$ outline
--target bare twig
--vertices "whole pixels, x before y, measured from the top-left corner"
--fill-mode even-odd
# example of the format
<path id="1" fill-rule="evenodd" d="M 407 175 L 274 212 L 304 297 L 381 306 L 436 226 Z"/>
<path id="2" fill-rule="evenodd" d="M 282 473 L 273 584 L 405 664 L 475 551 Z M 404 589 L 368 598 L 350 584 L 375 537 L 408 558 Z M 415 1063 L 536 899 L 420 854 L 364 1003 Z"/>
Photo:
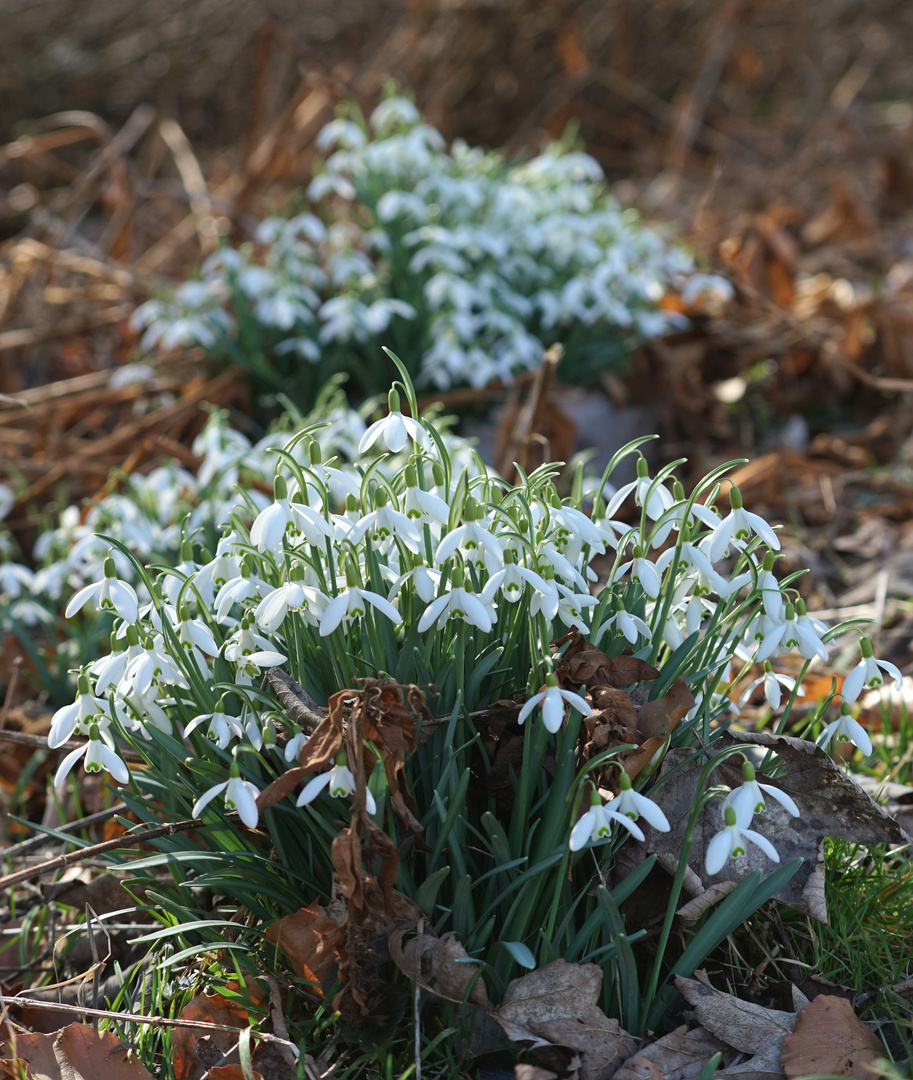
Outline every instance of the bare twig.
<path id="1" fill-rule="evenodd" d="M 205 823 L 198 819 L 191 819 L 156 827 L 140 832 L 132 830 L 117 838 L 70 852 L 0 878 L 0 888 L 7 888 L 40 875 L 61 869 L 111 851 L 124 848 L 151 840 L 206 827 Z M 228 814 L 228 818 L 237 820 L 237 814 Z"/>

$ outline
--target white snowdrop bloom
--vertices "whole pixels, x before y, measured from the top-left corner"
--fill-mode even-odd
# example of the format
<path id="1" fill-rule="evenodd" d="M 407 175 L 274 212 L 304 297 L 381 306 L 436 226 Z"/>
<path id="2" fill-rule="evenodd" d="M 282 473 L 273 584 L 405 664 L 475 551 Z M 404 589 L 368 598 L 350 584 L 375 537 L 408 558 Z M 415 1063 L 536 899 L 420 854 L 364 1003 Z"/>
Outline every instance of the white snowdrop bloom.
<path id="1" fill-rule="evenodd" d="M 420 556 L 414 555 L 412 568 L 399 575 L 392 581 L 388 597 L 392 603 L 406 582 L 411 582 L 417 596 L 428 605 L 433 601 L 437 594 L 442 575 L 440 571 L 425 565 Z"/>
<path id="2" fill-rule="evenodd" d="M 304 584 L 303 580 L 293 579 L 266 594 L 255 610 L 254 617 L 259 627 L 268 633 L 273 633 L 279 628 L 290 612 L 300 613 L 308 624 L 316 627 L 322 618 L 330 599 L 316 588 Z"/>
<path id="3" fill-rule="evenodd" d="M 656 521 L 663 517 L 664 513 L 672 508 L 676 501 L 673 495 L 663 483 L 651 479 L 649 475 L 649 467 L 646 459 L 640 456 L 637 462 L 637 479 L 624 485 L 611 496 L 606 511 L 606 516 L 611 518 L 631 492 L 634 492 L 636 505 L 643 507 L 651 520 Z"/>
<path id="4" fill-rule="evenodd" d="M 477 567 L 487 569 L 489 573 L 495 573 L 504 566 L 504 551 L 498 540 L 484 523 L 484 512 L 481 506 L 473 496 L 467 496 L 463 511 L 464 523 L 445 533 L 440 541 L 434 554 L 434 565 L 440 566 L 452 558 L 458 551 L 466 562 Z"/>
<path id="5" fill-rule="evenodd" d="M 104 560 L 104 575 L 101 579 L 86 586 L 77 592 L 66 607 L 65 616 L 68 620 L 87 603 L 92 600 L 101 610 L 114 611 L 128 623 L 136 622 L 138 615 L 138 599 L 132 586 L 117 579 L 115 575 L 115 562 L 110 553 Z"/>
<path id="6" fill-rule="evenodd" d="M 226 713 L 224 707 L 224 703 L 220 700 L 212 713 L 196 715 L 187 725 L 184 732 L 185 737 L 190 735 L 198 726 L 207 725 L 207 737 L 213 741 L 221 749 L 226 749 L 233 738 L 244 738 L 244 728 L 237 718 Z"/>
<path id="7" fill-rule="evenodd" d="M 285 662 L 287 657 L 273 649 L 271 642 L 250 630 L 250 616 L 245 615 L 239 628 L 223 646 L 223 656 L 230 662 L 237 664 L 239 673 L 243 673 L 249 679 L 259 678 L 261 668 L 276 666 Z"/>
<path id="8" fill-rule="evenodd" d="M 541 704 L 543 722 L 547 730 L 553 734 L 559 730 L 564 720 L 566 706 L 570 706 L 585 717 L 591 715 L 592 710 L 586 700 L 577 694 L 559 687 L 555 675 L 550 672 L 546 678 L 545 690 L 531 696 L 523 706 L 517 718 L 517 723 L 522 725 L 536 707 Z"/>
<path id="9" fill-rule="evenodd" d="M 754 814 L 766 811 L 767 807 L 765 794 L 776 801 L 794 817 L 800 816 L 800 812 L 793 799 L 784 791 L 772 785 L 759 783 L 756 778 L 756 773 L 752 764 L 746 760 L 743 764 L 743 784 L 728 793 L 724 801 L 724 806 L 731 806 L 735 811 L 737 825 L 744 830 L 750 824 Z"/>
<path id="10" fill-rule="evenodd" d="M 566 550 L 568 546 L 588 546 L 593 554 L 603 554 L 606 549 L 602 533 L 589 516 L 573 507 L 565 505 L 552 506 L 548 509 L 552 527 L 549 537 L 559 550 Z"/>
<path id="11" fill-rule="evenodd" d="M 598 598 L 588 594 L 579 594 L 561 583 L 557 583 L 559 598 L 557 617 L 568 627 L 574 626 L 583 633 L 588 633 L 590 629 L 588 621 L 587 609 L 598 605 Z"/>
<path id="12" fill-rule="evenodd" d="M 106 700 L 91 693 L 88 676 L 81 672 L 77 679 L 77 696 L 74 702 L 57 710 L 52 717 L 47 741 L 50 748 L 55 749 L 63 745 L 75 735 L 88 735 L 93 724 L 105 725 L 111 718 L 109 705 Z"/>
<path id="13" fill-rule="evenodd" d="M 60 763 L 54 777 L 55 789 L 61 785 L 78 760 L 82 757 L 85 771 L 91 773 L 106 771 L 120 784 L 129 784 L 130 776 L 129 769 L 116 752 L 113 738 L 105 726 L 98 721 L 91 725 L 87 743 L 69 752 Z"/>
<path id="14" fill-rule="evenodd" d="M 459 573 L 451 577 L 451 585 L 445 593 L 432 601 L 424 611 L 418 623 L 418 632 L 423 633 L 432 628 L 442 629 L 451 618 L 459 618 L 485 632 L 490 632 L 497 618 L 496 607 L 492 599 L 486 599 L 460 585 L 453 585 L 454 580 L 461 581 L 463 576 Z"/>
<path id="15" fill-rule="evenodd" d="M 727 804 L 724 808 L 724 828 L 711 839 L 707 846 L 705 860 L 706 873 L 711 876 L 720 872 L 728 859 L 746 855 L 746 841 L 750 841 L 757 845 L 773 862 L 779 862 L 779 855 L 769 840 L 758 832 L 738 825 L 735 807 Z"/>
<path id="16" fill-rule="evenodd" d="M 745 688 L 739 699 L 739 705 L 743 706 L 747 704 L 754 690 L 763 685 L 765 698 L 772 711 L 778 709 L 781 701 L 781 692 L 783 688 L 791 694 L 796 685 L 796 680 L 784 674 L 773 671 L 769 661 L 764 661 L 764 673 L 749 683 Z M 796 696 L 804 696 L 804 690 L 800 687 Z"/>
<path id="17" fill-rule="evenodd" d="M 345 752 L 341 752 L 333 768 L 317 775 L 307 783 L 298 797 L 296 805 L 300 807 L 310 804 L 325 788 L 332 797 L 343 797 L 355 793 L 355 777 L 346 764 Z M 369 814 L 374 814 L 377 810 L 376 802 L 370 790 L 366 789 L 366 809 Z"/>
<path id="18" fill-rule="evenodd" d="M 410 440 L 418 447 L 427 449 L 429 442 L 428 436 L 418 421 L 401 413 L 398 391 L 391 390 L 388 396 L 389 411 L 387 416 L 376 421 L 367 428 L 358 445 L 358 453 L 363 456 L 380 438 L 391 453 L 399 453 Z"/>
<path id="19" fill-rule="evenodd" d="M 353 619 L 365 617 L 368 604 L 396 625 L 400 622 L 400 615 L 396 608 L 384 597 L 374 592 L 360 587 L 357 583 L 357 575 L 347 567 L 347 587 L 336 596 L 329 600 L 320 622 L 319 632 L 322 637 L 329 636 L 339 625 L 348 625 Z"/>
<path id="20" fill-rule="evenodd" d="M 118 685 L 118 695 L 125 696 L 134 692 L 145 698 L 154 686 L 173 685 L 188 687 L 187 680 L 167 650 L 164 638 L 148 636 L 143 643 L 141 650 L 128 664 Z"/>
<path id="21" fill-rule="evenodd" d="M 5 596 L 7 600 L 17 599 L 24 591 L 28 593 L 34 589 L 35 574 L 26 566 L 11 562 L 6 563 L 0 563 L 0 595 Z"/>
<path id="22" fill-rule="evenodd" d="M 893 663 L 875 658 L 870 640 L 863 635 L 860 642 L 862 657 L 859 663 L 845 678 L 841 692 L 844 702 L 849 703 L 855 702 L 862 690 L 878 687 L 883 684 L 885 674 L 894 680 L 896 690 L 900 693 L 903 687 L 903 678 L 901 672 Z"/>
<path id="23" fill-rule="evenodd" d="M 607 630 L 614 629 L 621 634 L 632 646 L 636 644 L 639 637 L 643 637 L 646 641 L 651 641 L 652 633 L 648 624 L 638 616 L 633 615 L 626 611 L 620 598 L 616 597 L 614 613 L 599 626 L 593 635 L 593 644 L 598 643 Z"/>
<path id="24" fill-rule="evenodd" d="M 283 541 L 287 538 L 292 548 L 305 540 L 310 544 L 321 545 L 326 538 L 332 538 L 333 531 L 326 519 L 307 505 L 289 501 L 287 494 L 287 484 L 283 476 L 277 474 L 274 481 L 275 498 L 272 504 L 259 514 L 252 525 L 250 533 L 251 542 L 262 552 L 277 552 L 282 549 Z"/>
<path id="25" fill-rule="evenodd" d="M 206 791 L 195 803 L 191 812 L 192 818 L 200 818 L 205 807 L 219 795 L 223 794 L 225 807 L 229 812 L 237 811 L 243 824 L 251 829 L 256 828 L 259 818 L 259 812 L 256 801 L 259 794 L 258 790 L 254 784 L 241 778 L 238 765 L 232 762 L 229 780 L 215 785 Z"/>
<path id="26" fill-rule="evenodd" d="M 643 818 L 656 830 L 666 832 L 671 831 L 671 827 L 665 814 L 662 810 L 653 800 L 633 790 L 630 777 L 626 771 L 622 769 L 619 778 L 619 795 L 611 802 L 611 808 L 617 812 L 624 815 L 633 821 Z"/>
<path id="27" fill-rule="evenodd" d="M 481 593 L 482 601 L 487 603 L 494 598 L 498 590 L 508 602 L 516 603 L 529 588 L 544 595 L 549 592 L 549 587 L 545 580 L 534 571 L 514 561 L 505 553 L 505 563 L 502 569 L 491 575 Z"/>
<path id="28" fill-rule="evenodd" d="M 370 536 L 374 543 L 381 547 L 391 546 L 396 539 L 401 540 L 413 553 L 420 553 L 422 548 L 422 536 L 414 520 L 386 503 L 387 493 L 383 488 L 378 488 L 375 493 L 375 509 L 362 517 L 351 531 L 348 538 L 357 546 L 366 535 Z"/>
<path id="29" fill-rule="evenodd" d="M 817 744 L 826 750 L 832 742 L 848 742 L 858 747 L 865 757 L 869 757 L 873 752 L 873 745 L 869 736 L 864 727 L 851 716 L 851 703 L 844 700 L 839 718 L 826 726 L 819 737 Z"/>
<path id="30" fill-rule="evenodd" d="M 744 510 L 741 494 L 737 487 L 732 486 L 729 493 L 731 510 L 714 532 L 709 554 L 712 561 L 717 562 L 722 558 L 730 546 L 743 547 L 756 534 L 768 547 L 776 551 L 780 549 L 780 541 L 771 527 L 761 516 Z"/>
<path id="31" fill-rule="evenodd" d="M 655 563 L 644 557 L 643 549 L 637 544 L 632 551 L 632 559 L 619 566 L 615 575 L 616 580 L 621 579 L 626 573 L 630 573 L 631 580 L 641 585 L 646 595 L 654 600 L 659 596 L 661 588 L 661 579 L 660 574 Z"/>
<path id="32" fill-rule="evenodd" d="M 241 572 L 238 577 L 228 581 L 220 588 L 214 600 L 214 608 L 217 622 L 224 624 L 230 620 L 229 613 L 235 604 L 244 605 L 247 600 L 258 600 L 271 590 L 271 585 L 254 574 L 252 569 L 253 561 L 249 554 L 243 557 L 241 563 Z"/>
<path id="33" fill-rule="evenodd" d="M 662 577 L 678 556 L 679 571 L 685 568 L 696 572 L 685 576 L 692 582 L 694 589 L 699 595 L 709 591 L 721 596 L 727 594 L 728 583 L 714 568 L 709 558 L 699 545 L 693 543 L 688 539 L 690 532 L 687 526 L 683 526 L 681 531 L 682 541 L 679 545 L 667 549 L 658 556 L 654 564 L 658 573 Z"/>
<path id="34" fill-rule="evenodd" d="M 764 610 L 771 619 L 778 621 L 783 620 L 785 609 L 785 601 L 781 592 L 779 581 L 773 573 L 775 558 L 773 552 L 767 552 L 764 557 L 763 563 L 758 571 L 757 580 L 757 587 L 761 594 Z"/>

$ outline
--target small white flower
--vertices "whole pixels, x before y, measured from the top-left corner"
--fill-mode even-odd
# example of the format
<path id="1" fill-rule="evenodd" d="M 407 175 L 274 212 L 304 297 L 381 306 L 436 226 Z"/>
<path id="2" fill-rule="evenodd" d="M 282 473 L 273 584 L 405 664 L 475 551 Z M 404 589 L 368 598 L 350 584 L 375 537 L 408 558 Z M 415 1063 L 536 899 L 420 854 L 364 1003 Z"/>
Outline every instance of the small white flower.
<path id="1" fill-rule="evenodd" d="M 382 438 L 388 450 L 393 453 L 399 453 L 410 440 L 418 447 L 428 447 L 428 436 L 418 421 L 401 413 L 398 391 L 390 390 L 388 397 L 389 411 L 388 415 L 370 425 L 360 440 L 358 446 L 358 454 L 365 454 L 378 440 Z"/>
<path id="2" fill-rule="evenodd" d="M 894 680 L 896 690 L 900 692 L 903 687 L 903 677 L 898 668 L 892 663 L 874 658 L 870 640 L 863 636 L 860 643 L 862 658 L 859 663 L 845 678 L 841 692 L 844 702 L 854 703 L 863 689 L 871 689 L 882 685 L 884 681 L 882 671 Z"/>
<path id="3" fill-rule="evenodd" d="M 827 749 L 832 740 L 836 742 L 848 742 L 856 745 L 865 756 L 870 756 L 873 751 L 873 745 L 867 731 L 850 715 L 850 702 L 844 700 L 839 718 L 826 726 L 819 737 L 818 743 L 823 749 Z"/>
<path id="4" fill-rule="evenodd" d="M 107 771 L 115 780 L 122 784 L 129 784 L 130 776 L 129 769 L 116 753 L 112 736 L 105 726 L 96 723 L 91 725 L 89 733 L 89 741 L 83 746 L 76 748 L 65 756 L 55 773 L 54 786 L 58 787 L 63 781 L 80 758 L 84 756 L 84 767 L 87 772 Z"/>
<path id="5" fill-rule="evenodd" d="M 199 714 L 192 719 L 185 729 L 185 737 L 198 727 L 204 724 L 208 724 L 207 737 L 215 742 L 219 748 L 224 749 L 228 746 L 232 738 L 244 738 L 244 728 L 236 717 L 226 714 L 222 701 L 217 704 L 215 711 L 209 714 Z"/>
<path id="6" fill-rule="evenodd" d="M 666 816 L 662 810 L 653 800 L 633 790 L 630 777 L 626 771 L 622 769 L 619 779 L 620 794 L 611 803 L 612 809 L 634 821 L 642 817 L 655 829 L 665 832 L 671 831 L 671 827 Z"/>
<path id="7" fill-rule="evenodd" d="M 643 549 L 638 545 L 633 548 L 632 559 L 620 566 L 616 574 L 616 579 L 622 578 L 624 574 L 630 571 L 631 580 L 640 584 L 647 596 L 651 599 L 657 599 L 661 590 L 661 579 L 660 574 L 655 563 L 644 557 Z"/>
<path id="8" fill-rule="evenodd" d="M 614 821 L 623 826 L 635 839 L 643 841 L 646 837 L 631 814 L 604 805 L 596 790 L 591 790 L 591 808 L 582 815 L 572 829 L 569 840 L 570 851 L 579 851 L 590 841 L 599 842 L 610 838 Z"/>
<path id="9" fill-rule="evenodd" d="M 536 706 L 541 704 L 543 722 L 550 733 L 555 733 L 561 728 L 565 714 L 565 706 L 569 705 L 585 717 L 591 715 L 592 710 L 586 700 L 577 694 L 559 687 L 555 675 L 550 672 L 547 677 L 545 690 L 531 696 L 523 706 L 517 718 L 517 724 L 523 724 Z"/>
<path id="10" fill-rule="evenodd" d="M 355 793 L 355 777 L 346 764 L 344 751 L 339 756 L 332 769 L 319 774 L 313 778 L 306 784 L 298 798 L 296 805 L 300 807 L 311 803 L 325 788 L 329 788 L 329 794 L 333 797 L 341 797 Z M 371 791 L 366 789 L 366 809 L 369 814 L 375 814 L 377 809 L 376 803 Z"/>
<path id="11" fill-rule="evenodd" d="M 72 738 L 74 734 L 87 735 L 94 723 L 103 726 L 110 722 L 110 711 L 107 701 L 91 694 L 88 677 L 81 672 L 77 680 L 77 697 L 74 702 L 59 709 L 53 715 L 47 740 L 49 748 L 54 749 L 61 746 Z"/>
<path id="12" fill-rule="evenodd" d="M 741 547 L 755 534 L 772 550 L 780 550 L 780 541 L 769 524 L 758 515 L 744 510 L 741 494 L 737 487 L 733 486 L 729 489 L 731 511 L 714 531 L 710 549 L 710 559 L 715 562 L 722 558 L 730 545 Z"/>
<path id="13" fill-rule="evenodd" d="M 598 627 L 593 636 L 593 643 L 596 644 L 607 630 L 615 628 L 631 645 L 636 645 L 639 637 L 644 637 L 647 641 L 651 640 L 651 630 L 647 623 L 638 616 L 632 615 L 624 609 L 620 598 L 616 598 L 615 612 Z"/>
<path id="14" fill-rule="evenodd" d="M 729 793 L 724 800 L 724 806 L 730 806 L 735 810 L 737 826 L 744 829 L 750 824 L 754 814 L 764 812 L 767 807 L 765 793 L 777 801 L 794 817 L 798 817 L 800 812 L 794 801 L 787 793 L 772 785 L 762 784 L 757 781 L 754 766 L 746 760 L 743 765 L 743 784 Z"/>
<path id="15" fill-rule="evenodd" d="M 779 862 L 779 855 L 769 840 L 758 832 L 740 826 L 737 821 L 736 811 L 733 806 L 726 804 L 724 808 L 724 828 L 711 839 L 707 846 L 705 864 L 707 874 L 712 876 L 720 872 L 728 859 L 743 856 L 746 852 L 746 840 L 755 843 L 773 862 Z"/>
<path id="16" fill-rule="evenodd" d="M 215 785 L 206 791 L 195 803 L 191 812 L 192 818 L 199 818 L 205 808 L 211 801 L 224 792 L 224 803 L 228 812 L 237 811 L 242 822 L 250 829 L 256 828 L 259 818 L 259 812 L 256 802 L 259 792 L 254 784 L 241 778 L 238 765 L 233 761 L 229 780 Z"/>
<path id="17" fill-rule="evenodd" d="M 341 624 L 348 624 L 352 619 L 364 617 L 368 603 L 395 624 L 400 622 L 401 616 L 395 607 L 384 597 L 372 591 L 361 588 L 351 583 L 347 588 L 331 599 L 327 605 L 320 623 L 319 634 L 323 637 L 328 636 Z"/>
<path id="18" fill-rule="evenodd" d="M 424 611 L 418 625 L 418 633 L 424 633 L 433 626 L 442 629 L 450 618 L 458 617 L 486 632 L 490 631 L 496 619 L 496 608 L 491 600 L 484 600 L 481 596 L 459 585 L 451 588 L 441 596 L 433 600 Z"/>
<path id="19" fill-rule="evenodd" d="M 744 706 L 749 700 L 754 690 L 763 684 L 765 699 L 772 710 L 778 709 L 781 701 L 781 688 L 785 688 L 791 694 L 796 684 L 796 680 L 784 674 L 773 671 L 769 662 L 764 661 L 764 673 L 748 684 L 739 699 L 739 706 Z M 804 696 L 804 690 L 800 687 L 796 696 Z"/>
<path id="20" fill-rule="evenodd" d="M 104 561 L 104 576 L 98 581 L 92 583 L 79 590 L 70 601 L 65 612 L 65 617 L 69 619 L 89 601 L 94 601 L 101 610 L 113 610 L 128 623 L 135 623 L 138 616 L 138 600 L 135 592 L 129 584 L 116 579 L 114 559 L 110 551 Z"/>

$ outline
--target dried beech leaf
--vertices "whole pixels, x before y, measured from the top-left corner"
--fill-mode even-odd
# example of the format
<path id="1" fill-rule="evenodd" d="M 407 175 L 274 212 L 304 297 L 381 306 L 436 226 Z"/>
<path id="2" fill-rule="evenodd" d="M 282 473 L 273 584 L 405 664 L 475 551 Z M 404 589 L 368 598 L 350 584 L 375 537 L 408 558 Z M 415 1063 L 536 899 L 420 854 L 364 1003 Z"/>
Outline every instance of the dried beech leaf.
<path id="1" fill-rule="evenodd" d="M 876 1035 L 857 1018 L 849 1001 L 840 997 L 823 995 L 814 999 L 800 1011 L 797 1017 L 794 1032 L 786 1037 L 783 1043 L 781 1061 L 787 1077 L 791 1078 L 820 1073 L 856 1078 L 860 1080 L 872 1080 L 875 1074 L 871 1067 L 877 1058 L 884 1055 L 884 1048 Z"/>
<path id="2" fill-rule="evenodd" d="M 734 881 L 726 881 L 711 886 L 679 909 L 676 914 L 682 923 L 686 926 L 692 925 L 714 906 L 719 903 L 735 889 L 738 883 Z"/>
<path id="3" fill-rule="evenodd" d="M 334 978 L 338 963 L 337 950 L 344 936 L 344 930 L 317 902 L 273 923 L 266 931 L 266 939 L 280 946 L 287 955 L 296 974 L 311 981 L 318 993 L 323 993 L 322 987 Z"/>
<path id="4" fill-rule="evenodd" d="M 11 1078 L 23 1075 L 22 1069 L 26 1067 L 29 1080 L 109 1080 L 152 1080 L 151 1074 L 113 1031 L 100 1032 L 87 1025 L 74 1023 L 52 1034 L 22 1034 L 16 1038 L 16 1056 L 12 1057 L 12 1051 L 8 1043 L 0 1047 L 0 1066 Z"/>
<path id="5" fill-rule="evenodd" d="M 638 682 L 658 679 L 660 674 L 659 670 L 643 660 L 632 656 L 620 656 L 610 661 L 610 684 L 618 688 L 624 688 Z"/>
<path id="6" fill-rule="evenodd" d="M 231 1032 L 216 1030 L 202 1034 L 199 1029 L 176 1027 L 172 1036 L 173 1056 L 172 1064 L 176 1080 L 196 1080 L 209 1068 L 232 1051 L 237 1045 L 237 1036 Z M 180 1019 L 206 1022 L 238 1028 L 245 1028 L 250 1023 L 247 1011 L 238 1003 L 219 994 L 209 995 L 199 994 L 190 1000 L 180 1014 Z"/>
<path id="7" fill-rule="evenodd" d="M 665 737 L 695 704 L 695 700 L 684 678 L 678 677 L 664 696 L 655 700 L 646 702 L 640 707 L 640 731 L 642 740 Z"/>
<path id="8" fill-rule="evenodd" d="M 441 938 L 429 933 L 416 935 L 403 945 L 404 930 L 395 930 L 390 935 L 388 942 L 390 956 L 407 977 L 429 992 L 448 1000 L 461 1003 L 465 1001 L 487 1008 L 489 1004 L 485 985 L 474 963 L 465 963 L 470 958 L 454 932 L 446 934 Z"/>
<path id="9" fill-rule="evenodd" d="M 580 1055 L 579 1080 L 600 1080 L 611 1075 L 623 1061 L 633 1053 L 637 1041 L 601 1011 L 597 1003 L 602 983 L 602 970 L 596 964 L 572 964 L 559 959 L 514 980 L 508 985 L 502 1005 L 492 1015 L 511 1041 L 527 1044 L 541 1052 L 549 1048 L 562 1048 Z"/>
<path id="10" fill-rule="evenodd" d="M 733 1048 L 744 1053 L 757 1054 L 774 1043 L 779 1047 L 788 1033 L 792 1032 L 796 1019 L 795 1014 L 770 1009 L 742 1000 L 718 990 L 710 985 L 703 971 L 698 971 L 695 979 L 675 977 L 675 985 L 686 1001 L 693 1006 L 699 1023 L 714 1035 Z"/>
<path id="11" fill-rule="evenodd" d="M 700 1075 L 707 1062 L 715 1054 L 727 1049 L 726 1045 L 701 1026 L 689 1031 L 685 1025 L 640 1050 L 626 1061 L 613 1075 L 612 1080 L 661 1080 L 674 1076 L 679 1080 L 693 1080 Z"/>

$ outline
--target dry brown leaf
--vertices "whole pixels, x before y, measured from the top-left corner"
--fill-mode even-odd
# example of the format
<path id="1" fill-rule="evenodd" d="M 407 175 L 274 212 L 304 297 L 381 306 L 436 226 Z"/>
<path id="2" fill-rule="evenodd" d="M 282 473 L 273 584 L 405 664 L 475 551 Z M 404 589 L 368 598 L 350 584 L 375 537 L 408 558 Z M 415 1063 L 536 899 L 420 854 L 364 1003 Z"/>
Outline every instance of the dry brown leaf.
<path id="1" fill-rule="evenodd" d="M 489 1007 L 486 987 L 474 963 L 467 963 L 468 955 L 454 932 L 448 933 L 441 938 L 429 933 L 418 934 L 403 945 L 404 930 L 394 930 L 387 939 L 390 956 L 408 978 L 436 996 L 459 1003 L 466 1001 L 485 1008 Z"/>
<path id="2" fill-rule="evenodd" d="M 54 1034 L 25 1034 L 16 1039 L 14 1056 L 9 1043 L 0 1048 L 0 1065 L 8 1076 L 20 1079 L 20 1064 L 27 1066 L 29 1080 L 152 1080 L 152 1076 L 132 1052 L 124 1047 L 121 1039 L 112 1031 L 99 1032 L 87 1025 L 72 1024 Z"/>
<path id="3" fill-rule="evenodd" d="M 310 905 L 273 923 L 266 931 L 267 940 L 279 945 L 288 956 L 296 973 L 312 982 L 317 993 L 324 994 L 328 981 L 334 981 L 338 962 L 337 949 L 344 936 L 344 928 L 332 919 L 324 907 L 315 902 Z"/>
<path id="4" fill-rule="evenodd" d="M 177 1027 L 173 1035 L 173 1067 L 176 1080 L 199 1080 L 208 1069 L 232 1050 L 237 1045 L 237 1036 L 231 1032 L 215 1030 L 202 1035 L 199 1029 Z M 219 994 L 209 995 L 200 994 L 191 999 L 181 1012 L 181 1019 L 206 1022 L 240 1028 L 246 1027 L 249 1023 L 248 1013 L 240 1004 Z"/>
<path id="5" fill-rule="evenodd" d="M 726 1045 L 703 1027 L 697 1027 L 690 1031 L 685 1025 L 640 1050 L 622 1064 L 611 1080 L 662 1080 L 673 1076 L 678 1080 L 692 1080 L 700 1075 L 707 1062 L 715 1053 L 727 1050 Z"/>
<path id="6" fill-rule="evenodd" d="M 653 701 L 646 702 L 640 709 L 640 731 L 643 740 L 663 737 L 671 731 L 677 723 L 695 704 L 695 699 L 684 679 L 678 677 L 664 696 Z"/>
<path id="7" fill-rule="evenodd" d="M 775 1043 L 779 1047 L 786 1035 L 793 1031 L 796 1018 L 795 1014 L 766 1008 L 719 991 L 710 985 L 704 972 L 698 971 L 695 979 L 675 978 L 676 988 L 694 1008 L 699 1023 L 714 1035 L 733 1048 L 744 1053 L 757 1054 Z"/>
<path id="8" fill-rule="evenodd" d="M 559 959 L 512 981 L 505 992 L 503 1003 L 492 1015 L 511 1041 L 527 1044 L 541 1054 L 564 1050 L 568 1063 L 579 1056 L 579 1080 L 601 1080 L 612 1075 L 621 1063 L 634 1052 L 636 1040 L 602 1012 L 597 1003 L 602 983 L 602 970 L 596 964 L 573 964 Z M 551 1065 L 551 1059 L 542 1064 Z"/>
<path id="9" fill-rule="evenodd" d="M 874 1072 L 871 1067 L 879 1056 L 883 1056 L 884 1048 L 875 1034 L 857 1018 L 849 1001 L 840 997 L 823 995 L 816 998 L 801 1009 L 796 1018 L 795 1031 L 784 1039 L 781 1060 L 786 1076 L 790 1078 L 822 1073 L 855 1078 L 859 1080 L 872 1080 Z"/>

